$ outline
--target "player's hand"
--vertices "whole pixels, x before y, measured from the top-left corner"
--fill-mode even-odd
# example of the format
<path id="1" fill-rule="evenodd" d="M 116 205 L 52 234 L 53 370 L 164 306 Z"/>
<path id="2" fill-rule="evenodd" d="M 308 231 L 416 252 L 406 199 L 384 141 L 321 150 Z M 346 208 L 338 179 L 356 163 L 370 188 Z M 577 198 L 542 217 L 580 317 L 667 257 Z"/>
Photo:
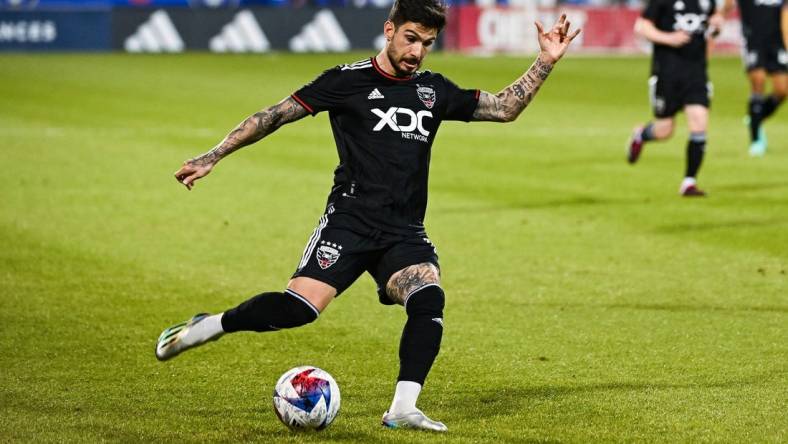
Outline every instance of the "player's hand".
<path id="1" fill-rule="evenodd" d="M 538 40 L 541 51 L 540 57 L 543 57 L 544 61 L 553 64 L 559 60 L 563 56 L 572 40 L 579 34 L 581 30 L 577 29 L 570 33 L 570 23 L 567 19 L 566 14 L 561 14 L 561 16 L 550 30 L 547 32 L 539 21 L 534 22 L 538 32 Z"/>
<path id="2" fill-rule="evenodd" d="M 725 20 L 725 19 L 722 13 L 716 13 L 709 18 L 708 31 L 710 37 L 715 38 L 721 33 Z"/>
<path id="3" fill-rule="evenodd" d="M 208 163 L 196 162 L 195 159 L 191 159 L 184 162 L 183 166 L 174 174 L 176 179 L 185 186 L 189 191 L 194 187 L 194 182 L 210 173 L 214 165 L 213 163 Z"/>
<path id="4" fill-rule="evenodd" d="M 665 43 L 667 45 L 675 48 L 679 48 L 685 45 L 690 42 L 692 38 L 690 34 L 684 31 L 675 31 L 673 32 L 667 33 Z"/>

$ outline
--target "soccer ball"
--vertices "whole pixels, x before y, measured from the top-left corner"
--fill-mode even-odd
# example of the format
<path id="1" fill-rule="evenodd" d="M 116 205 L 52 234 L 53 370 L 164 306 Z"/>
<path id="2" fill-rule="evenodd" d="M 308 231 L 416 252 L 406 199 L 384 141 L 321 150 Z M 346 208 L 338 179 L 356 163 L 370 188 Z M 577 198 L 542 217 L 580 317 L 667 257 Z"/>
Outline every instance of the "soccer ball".
<path id="1" fill-rule="evenodd" d="M 311 366 L 301 366 L 289 370 L 280 377 L 276 384 L 273 395 L 273 406 L 278 418 L 287 426 L 293 429 L 310 429 L 321 430 L 330 425 L 337 415 L 340 405 L 340 392 L 337 384 L 329 373 L 319 368 Z"/>

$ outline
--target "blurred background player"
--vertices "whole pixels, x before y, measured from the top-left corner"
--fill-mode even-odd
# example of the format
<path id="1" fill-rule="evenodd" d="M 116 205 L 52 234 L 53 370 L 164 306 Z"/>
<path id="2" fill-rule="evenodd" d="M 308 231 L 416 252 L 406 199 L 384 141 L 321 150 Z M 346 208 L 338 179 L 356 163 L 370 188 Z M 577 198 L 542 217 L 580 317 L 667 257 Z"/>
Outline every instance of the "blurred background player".
<path id="1" fill-rule="evenodd" d="M 753 156 L 763 156 L 767 149 L 767 140 L 762 127 L 763 122 L 774 113 L 784 100 L 788 91 L 788 28 L 788 2 L 784 0 L 738 0 L 744 43 L 742 50 L 743 60 L 750 84 L 751 93 L 748 106 L 748 120 L 751 143 L 749 153 Z M 724 10 L 727 14 L 734 6 L 734 0 L 726 0 Z M 766 95 L 767 76 L 771 78 L 771 93 Z"/>
<path id="2" fill-rule="evenodd" d="M 441 287 L 437 256 L 423 224 L 427 203 L 427 188 L 431 146 L 442 120 L 511 122 L 516 119 L 536 94 L 579 30 L 570 34 L 565 14 L 547 32 L 536 22 L 540 52 L 534 64 L 518 79 L 495 95 L 477 90 L 461 89 L 440 74 L 418 70 L 445 24 L 445 7 L 437 0 L 397 0 L 383 28 L 387 45 L 374 57 L 330 69 L 279 103 L 247 118 L 211 151 L 185 162 L 174 177 L 189 189 L 227 155 L 268 135 L 283 125 L 323 111 L 328 111 L 340 160 L 325 211 L 284 291 L 264 292 L 223 313 L 213 315 L 201 314 L 163 331 L 156 343 L 157 359 L 168 360 L 188 349 L 219 338 L 225 333 L 244 331 L 264 332 L 298 327 L 315 321 L 331 301 L 367 271 L 375 279 L 381 304 L 403 305 L 408 317 L 399 343 L 400 370 L 392 403 L 381 422 L 388 428 L 412 428 L 442 432 L 448 430 L 444 424 L 430 419 L 416 407 L 418 396 L 440 348 L 443 329 L 444 292 Z"/>
<path id="3" fill-rule="evenodd" d="M 722 26 L 722 14 L 717 13 L 714 0 L 650 0 L 635 25 L 635 32 L 654 44 L 652 57 L 649 90 L 652 108 L 655 120 L 635 129 L 628 144 L 628 160 L 632 165 L 637 161 L 646 142 L 669 139 L 673 134 L 676 114 L 683 109 L 687 117 L 690 136 L 687 146 L 685 175 L 678 192 L 683 196 L 705 196 L 704 192 L 698 188 L 696 178 L 704 157 L 711 91 L 711 86 L 707 74 L 707 38 Z"/>

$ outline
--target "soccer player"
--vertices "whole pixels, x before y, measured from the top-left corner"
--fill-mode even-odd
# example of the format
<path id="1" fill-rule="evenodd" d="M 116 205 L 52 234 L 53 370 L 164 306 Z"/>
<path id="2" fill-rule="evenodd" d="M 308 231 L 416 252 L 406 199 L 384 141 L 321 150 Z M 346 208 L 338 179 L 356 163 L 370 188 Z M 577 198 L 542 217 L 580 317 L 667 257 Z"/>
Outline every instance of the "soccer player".
<path id="1" fill-rule="evenodd" d="M 751 92 L 748 107 L 749 132 L 751 141 L 749 152 L 752 156 L 763 156 L 767 149 L 767 141 L 762 128 L 763 122 L 775 112 L 788 94 L 788 36 L 788 3 L 784 0 L 738 0 L 744 39 L 743 58 L 750 84 Z M 766 86 L 767 76 L 771 78 L 772 93 L 766 96 Z M 726 0 L 725 11 L 733 8 L 733 0 Z"/>
<path id="2" fill-rule="evenodd" d="M 570 24 L 563 14 L 547 32 L 536 22 L 540 52 L 533 65 L 519 78 L 496 95 L 472 89 L 461 89 L 441 74 L 418 70 L 445 24 L 445 8 L 438 0 L 397 0 L 383 26 L 386 42 L 384 49 L 374 57 L 326 70 L 313 81 L 271 107 L 249 116 L 210 152 L 186 161 L 174 176 L 191 191 L 196 181 L 211 172 L 220 160 L 240 148 L 264 138 L 283 125 L 327 110 L 340 158 L 325 211 L 307 244 L 296 270 L 284 291 L 264 292 L 218 315 L 199 314 L 187 321 L 167 329 L 158 337 L 156 357 L 165 361 L 190 348 L 220 338 L 223 334 L 241 331 L 263 332 L 296 327 L 315 321 L 328 304 L 350 286 L 365 271 L 371 274 L 377 284 L 380 303 L 404 306 L 407 317 L 399 345 L 400 368 L 392 404 L 381 420 L 386 427 L 446 431 L 446 426 L 425 416 L 415 404 L 440 346 L 443 328 L 444 293 L 441 287 L 438 258 L 423 224 L 426 207 L 430 150 L 442 120 L 512 122 L 531 101 L 579 31 L 569 32 Z"/>
<path id="3" fill-rule="evenodd" d="M 686 151 L 687 160 L 685 174 L 679 188 L 679 194 L 689 197 L 706 195 L 697 185 L 697 175 L 704 157 L 710 101 L 712 90 L 707 74 L 707 38 L 722 26 L 722 14 L 716 12 L 715 0 L 650 0 L 635 25 L 636 33 L 654 43 L 649 83 L 651 104 L 655 119 L 635 129 L 628 143 L 628 160 L 632 165 L 638 160 L 646 143 L 650 141 L 666 140 L 672 136 L 675 125 L 675 115 L 682 110 L 686 113 L 690 135 Z"/>

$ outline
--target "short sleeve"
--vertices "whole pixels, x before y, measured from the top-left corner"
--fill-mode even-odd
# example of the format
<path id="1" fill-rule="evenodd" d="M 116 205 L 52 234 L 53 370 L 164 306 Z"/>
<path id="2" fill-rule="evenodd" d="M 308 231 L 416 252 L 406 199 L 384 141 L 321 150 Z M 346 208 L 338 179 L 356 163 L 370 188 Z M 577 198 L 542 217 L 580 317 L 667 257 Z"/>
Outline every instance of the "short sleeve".
<path id="1" fill-rule="evenodd" d="M 644 18 L 656 23 L 659 18 L 660 18 L 662 6 L 662 0 L 649 0 L 647 5 L 643 11 L 641 15 Z"/>
<path id="2" fill-rule="evenodd" d="M 340 106 L 346 101 L 347 95 L 347 82 L 342 82 L 342 72 L 340 67 L 336 67 L 325 71 L 313 81 L 293 93 L 291 97 L 304 107 L 310 114 L 314 115 L 322 111 L 330 111 Z"/>
<path id="3" fill-rule="evenodd" d="M 468 121 L 472 120 L 473 114 L 477 108 L 480 92 L 478 89 L 461 89 L 454 83 L 448 79 L 445 79 L 445 89 L 447 106 L 442 120 L 451 120 Z"/>

